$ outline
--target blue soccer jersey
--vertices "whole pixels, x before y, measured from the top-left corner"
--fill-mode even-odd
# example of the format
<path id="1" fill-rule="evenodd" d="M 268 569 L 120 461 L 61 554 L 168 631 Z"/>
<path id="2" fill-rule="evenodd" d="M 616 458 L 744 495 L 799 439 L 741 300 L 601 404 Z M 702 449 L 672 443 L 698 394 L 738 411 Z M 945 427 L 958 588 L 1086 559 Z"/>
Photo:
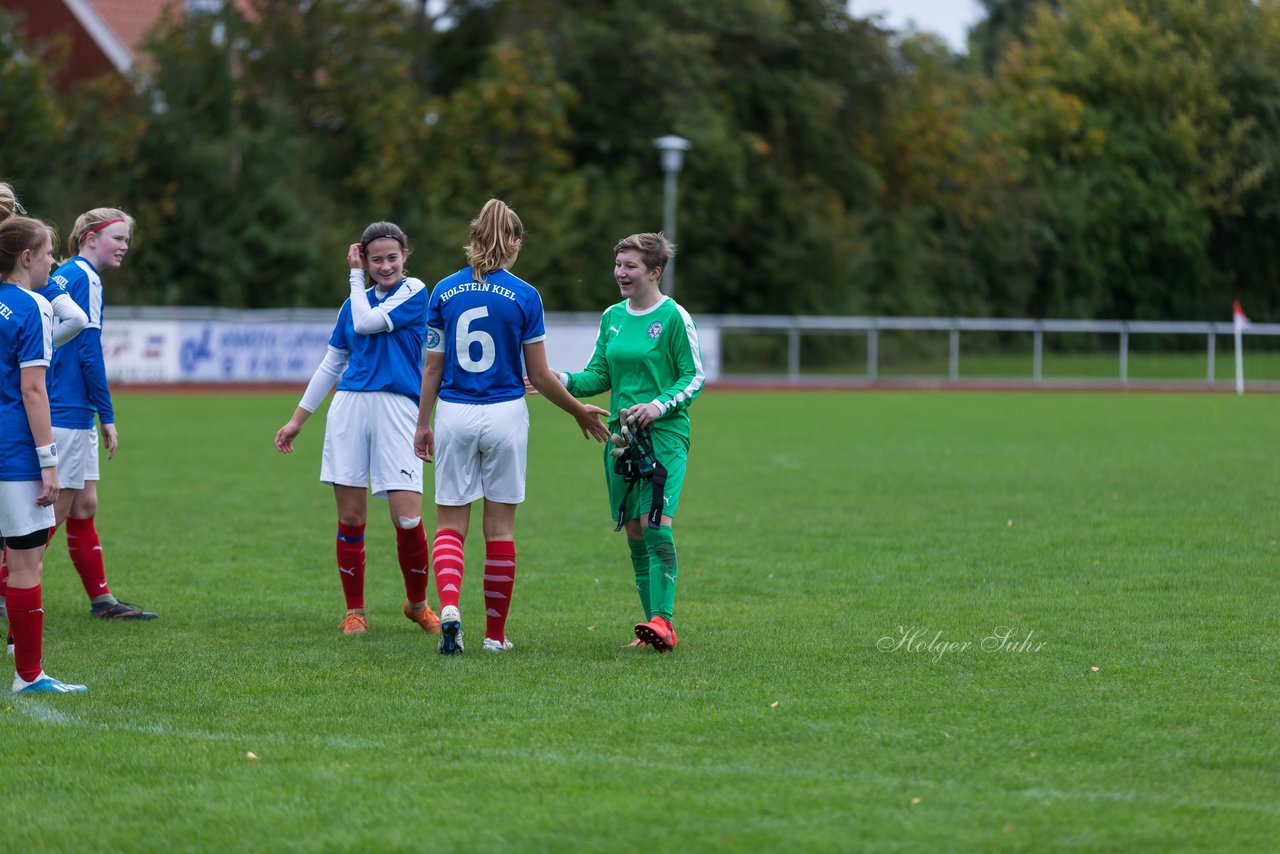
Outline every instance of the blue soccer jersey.
<path id="1" fill-rule="evenodd" d="M 386 391 L 402 394 L 418 401 L 420 396 L 424 341 L 426 337 L 426 316 L 427 294 L 425 284 L 416 278 L 406 278 L 385 296 L 380 296 L 376 288 L 370 287 L 364 292 L 371 309 L 385 313 L 390 322 L 390 330 L 369 335 L 358 334 L 355 330 L 349 298 L 342 306 L 329 345 L 350 355 L 348 364 L 337 385 L 338 391 Z"/>
<path id="2" fill-rule="evenodd" d="M 444 353 L 444 363 L 439 398 L 450 402 L 474 404 L 497 403 L 521 398 L 524 394 L 523 345 L 543 341 L 545 337 L 543 306 L 537 289 L 505 270 L 489 273 L 483 282 L 476 281 L 468 267 L 438 282 L 432 292 L 428 317 L 428 351 Z"/>
<path id="3" fill-rule="evenodd" d="M 97 271 L 87 259 L 77 256 L 60 266 L 54 273 L 46 287 L 38 292 L 50 302 L 65 291 L 85 313 L 88 319 L 87 327 L 74 338 L 56 350 L 48 374 L 50 406 L 53 426 L 74 429 L 93 429 L 95 413 L 102 424 L 114 424 L 114 412 L 107 380 L 101 340 L 104 302 L 102 281 Z"/>
<path id="4" fill-rule="evenodd" d="M 21 369 L 29 367 L 48 367 L 53 355 L 52 335 L 53 315 L 51 306 L 42 296 L 11 283 L 0 284 L 0 404 L 0 481 L 37 481 L 41 479 L 41 472 L 21 390 Z"/>

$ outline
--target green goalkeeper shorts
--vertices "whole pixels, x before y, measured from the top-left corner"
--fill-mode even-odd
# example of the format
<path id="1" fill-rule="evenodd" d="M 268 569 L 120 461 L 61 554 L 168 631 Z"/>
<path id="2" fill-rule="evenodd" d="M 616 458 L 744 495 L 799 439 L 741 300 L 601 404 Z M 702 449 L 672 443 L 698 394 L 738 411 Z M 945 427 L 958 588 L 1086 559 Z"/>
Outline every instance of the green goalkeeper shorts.
<path id="1" fill-rule="evenodd" d="M 688 438 L 681 435 L 655 431 L 651 434 L 655 458 L 668 470 L 663 492 L 664 515 L 675 517 L 684 478 L 688 448 Z M 626 495 L 625 520 L 644 518 L 649 514 L 653 497 L 652 480 L 639 480 L 627 493 L 628 485 L 621 475 L 614 473 L 614 459 L 609 452 L 613 446 L 605 442 L 604 461 L 605 475 L 610 505 L 610 516 L 616 523 L 620 504 Z"/>

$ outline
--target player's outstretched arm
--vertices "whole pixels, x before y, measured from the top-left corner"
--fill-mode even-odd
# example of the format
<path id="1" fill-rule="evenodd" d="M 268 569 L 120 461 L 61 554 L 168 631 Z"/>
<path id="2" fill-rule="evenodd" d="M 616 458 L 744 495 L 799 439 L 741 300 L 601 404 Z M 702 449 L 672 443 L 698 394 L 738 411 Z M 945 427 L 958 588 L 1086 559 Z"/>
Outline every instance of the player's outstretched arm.
<path id="1" fill-rule="evenodd" d="M 609 437 L 609 432 L 598 416 L 608 416 L 608 412 L 600 407 L 582 403 L 571 395 L 554 372 L 548 366 L 543 341 L 524 345 L 524 353 L 528 379 L 531 385 L 551 402 L 574 417 L 586 438 L 595 438 L 597 442 L 605 442 Z"/>

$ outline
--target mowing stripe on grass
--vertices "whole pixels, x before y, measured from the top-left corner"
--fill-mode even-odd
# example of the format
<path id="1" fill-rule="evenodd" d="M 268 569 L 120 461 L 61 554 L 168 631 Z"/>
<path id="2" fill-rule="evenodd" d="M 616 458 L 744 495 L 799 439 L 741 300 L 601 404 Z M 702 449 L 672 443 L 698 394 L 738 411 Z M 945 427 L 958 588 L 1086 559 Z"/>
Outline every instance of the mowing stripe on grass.
<path id="1" fill-rule="evenodd" d="M 17 702 L 13 709 L 42 724 L 53 726 L 81 728 L 202 741 L 223 742 L 239 742 L 247 745 L 265 743 L 314 746 L 347 749 L 375 750 L 385 747 L 384 741 L 338 737 L 323 737 L 311 735 L 251 734 L 194 730 L 151 724 L 84 720 L 63 710 L 56 709 L 39 702 Z"/>

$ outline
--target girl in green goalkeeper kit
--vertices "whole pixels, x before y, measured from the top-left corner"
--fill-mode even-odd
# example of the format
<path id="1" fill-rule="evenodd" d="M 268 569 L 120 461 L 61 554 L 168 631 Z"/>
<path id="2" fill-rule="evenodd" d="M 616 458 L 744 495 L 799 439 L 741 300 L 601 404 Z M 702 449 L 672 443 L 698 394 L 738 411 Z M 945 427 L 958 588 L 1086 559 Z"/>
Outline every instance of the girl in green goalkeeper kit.
<path id="1" fill-rule="evenodd" d="M 672 623 L 677 576 L 677 558 L 672 526 L 682 486 L 690 440 L 689 407 L 705 384 L 696 327 L 690 315 L 659 288 L 662 271 L 674 254 L 674 246 L 659 232 L 628 236 L 616 245 L 614 276 L 624 300 L 604 310 L 592 358 L 582 371 L 560 375 L 568 390 L 577 397 L 588 397 L 611 390 L 609 427 L 614 434 L 648 433 L 658 468 L 657 487 L 649 478 L 631 483 L 615 469 L 615 456 L 606 450 L 604 461 L 611 513 L 625 530 L 645 620 L 635 626 L 635 646 L 649 645 L 660 651 L 671 650 L 678 642 Z M 660 512 L 652 505 L 661 500 Z"/>

